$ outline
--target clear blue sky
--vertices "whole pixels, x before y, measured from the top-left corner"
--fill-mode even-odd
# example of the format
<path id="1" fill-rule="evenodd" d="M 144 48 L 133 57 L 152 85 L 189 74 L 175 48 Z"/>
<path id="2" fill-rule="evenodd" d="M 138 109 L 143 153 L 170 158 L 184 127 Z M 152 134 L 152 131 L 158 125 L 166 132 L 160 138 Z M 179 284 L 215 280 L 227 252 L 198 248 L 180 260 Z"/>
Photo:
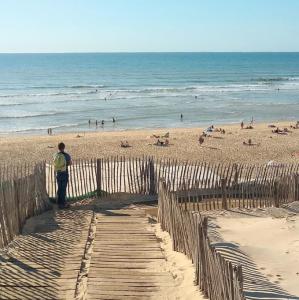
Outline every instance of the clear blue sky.
<path id="1" fill-rule="evenodd" d="M 299 51 L 299 0 L 0 0 L 0 52 L 117 52 L 124 51 L 128 52 L 143 51 Z"/>

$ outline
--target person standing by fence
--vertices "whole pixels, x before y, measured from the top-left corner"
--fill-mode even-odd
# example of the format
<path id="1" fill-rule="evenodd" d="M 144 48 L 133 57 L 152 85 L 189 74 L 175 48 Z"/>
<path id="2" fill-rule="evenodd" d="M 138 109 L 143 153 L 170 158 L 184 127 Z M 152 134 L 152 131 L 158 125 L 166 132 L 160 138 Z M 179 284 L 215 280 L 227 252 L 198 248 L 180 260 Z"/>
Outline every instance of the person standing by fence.
<path id="1" fill-rule="evenodd" d="M 67 208 L 70 206 L 66 203 L 66 191 L 68 183 L 68 168 L 72 163 L 71 156 L 67 153 L 65 151 L 65 144 L 62 142 L 58 144 L 58 148 L 59 152 L 54 155 L 54 170 L 55 170 L 58 187 L 57 194 L 57 202 L 60 209 Z"/>

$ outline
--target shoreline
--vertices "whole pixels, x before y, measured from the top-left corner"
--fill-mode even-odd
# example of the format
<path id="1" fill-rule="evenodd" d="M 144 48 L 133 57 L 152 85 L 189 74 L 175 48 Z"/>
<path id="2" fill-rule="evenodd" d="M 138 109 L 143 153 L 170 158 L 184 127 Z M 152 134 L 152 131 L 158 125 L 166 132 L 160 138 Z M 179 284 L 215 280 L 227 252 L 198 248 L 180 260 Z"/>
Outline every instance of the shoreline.
<path id="1" fill-rule="evenodd" d="M 192 161 L 199 160 L 213 163 L 226 162 L 263 164 L 272 161 L 280 163 L 299 163 L 299 129 L 291 129 L 292 133 L 281 135 L 272 133 L 272 128 L 268 128 L 268 124 L 274 124 L 282 128 L 286 127 L 290 129 L 289 125 L 297 122 L 286 121 L 282 122 L 254 123 L 254 129 L 241 129 L 239 124 L 214 125 L 225 130 L 225 135 L 218 132 L 213 132 L 210 137 L 206 137 L 201 147 L 198 142 L 198 137 L 205 128 L 196 127 L 184 128 L 170 128 L 142 129 L 119 131 L 109 131 L 77 132 L 58 133 L 51 136 L 47 135 L 11 135 L 6 136 L 0 135 L 0 163 L 16 163 L 46 160 L 51 160 L 59 142 L 64 141 L 68 152 L 72 155 L 73 159 L 88 159 L 96 157 L 124 156 L 139 157 L 143 155 L 153 156 L 159 158 L 170 158 L 182 161 Z M 152 135 L 164 135 L 169 132 L 169 147 L 154 146 L 156 140 Z M 127 141 L 131 147 L 127 148 L 120 147 L 121 141 Z M 242 143 L 251 139 L 255 145 L 247 146 Z"/>
<path id="2" fill-rule="evenodd" d="M 226 128 L 240 126 L 241 122 L 221 123 L 214 122 L 210 122 L 203 126 L 197 126 L 189 125 L 191 126 L 173 127 L 159 127 L 133 128 L 119 128 L 115 127 L 114 130 L 112 126 L 102 128 L 99 124 L 98 128 L 90 129 L 85 130 L 81 129 L 70 131 L 57 131 L 52 127 L 54 131 L 53 137 L 56 136 L 67 136 L 77 134 L 93 134 L 116 133 L 124 133 L 122 132 L 131 133 L 137 132 L 158 131 L 187 130 L 196 129 L 200 131 L 205 129 L 212 125 L 216 127 Z M 45 129 L 43 135 L 40 131 L 35 133 L 32 131 L 22 131 L 14 132 L 0 133 L 0 139 L 6 137 L 20 138 L 27 137 L 42 137 L 49 136 Z M 290 128 L 288 127 L 292 124 L 296 123 L 298 119 L 294 119 L 290 120 L 278 120 L 254 122 L 254 126 L 260 126 L 262 125 L 267 126 L 271 124 L 276 124 Z M 244 122 L 245 125 L 250 124 L 245 122 Z"/>
<path id="3" fill-rule="evenodd" d="M 115 126 L 111 126 L 111 121 L 106 121 L 110 125 L 102 127 L 100 124 L 97 128 L 94 124 L 89 128 L 80 128 L 72 130 L 59 130 L 60 127 L 48 127 L 53 129 L 54 135 L 65 135 L 74 134 L 103 133 L 107 132 L 111 133 L 120 132 L 133 132 L 138 131 L 161 130 L 172 130 L 187 129 L 185 130 L 194 129 L 204 129 L 208 127 L 212 124 L 217 127 L 222 127 L 235 126 L 240 125 L 241 121 L 231 121 L 230 123 L 216 122 L 203 122 L 200 126 L 196 123 L 190 124 L 184 124 L 184 120 L 180 123 L 184 126 L 179 126 L 161 127 L 157 126 L 140 128 L 125 128 L 119 127 L 117 122 Z M 9 132 L 0 132 L 0 137 L 6 137 L 10 136 L 17 137 L 29 136 L 40 137 L 47 135 L 47 128 L 43 129 L 44 130 L 38 129 L 34 130 L 24 130 Z M 289 119 L 280 120 L 258 121 L 254 122 L 255 125 L 264 125 L 276 123 L 279 124 L 284 124 L 284 126 L 288 126 L 297 122 L 297 119 L 294 117 Z M 246 124 L 244 120 L 242 121 Z M 290 123 L 287 125 L 288 121 Z"/>

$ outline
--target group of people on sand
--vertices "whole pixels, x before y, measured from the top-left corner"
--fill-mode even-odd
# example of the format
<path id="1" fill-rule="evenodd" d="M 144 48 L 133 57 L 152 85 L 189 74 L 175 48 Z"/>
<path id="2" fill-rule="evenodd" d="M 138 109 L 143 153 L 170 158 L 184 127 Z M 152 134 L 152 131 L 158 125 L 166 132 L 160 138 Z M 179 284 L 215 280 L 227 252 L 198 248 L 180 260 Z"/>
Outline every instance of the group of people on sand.
<path id="1" fill-rule="evenodd" d="M 165 138 L 167 139 L 163 140 L 157 139 L 156 143 L 154 143 L 154 145 L 159 146 L 169 146 L 169 139 Z"/>
<path id="2" fill-rule="evenodd" d="M 120 147 L 121 146 L 123 148 L 127 148 L 131 147 L 128 141 L 127 140 L 125 141 L 121 141 Z"/>
<path id="3" fill-rule="evenodd" d="M 287 128 L 281 129 L 278 127 L 275 128 L 277 129 L 273 129 L 272 132 L 273 133 L 279 134 L 286 135 L 289 133 L 291 133 L 291 131 Z"/>
<path id="4" fill-rule="evenodd" d="M 292 125 L 291 123 L 290 128 L 293 129 L 299 129 L 299 121 L 297 121 L 295 125 Z"/>
<path id="5" fill-rule="evenodd" d="M 52 128 L 48 128 L 47 131 L 48 135 L 52 135 L 53 133 Z"/>
<path id="6" fill-rule="evenodd" d="M 202 134 L 202 135 L 206 137 L 207 135 L 208 137 L 208 133 L 217 132 L 221 132 L 219 133 L 224 134 L 226 133 L 225 129 L 219 128 L 215 128 L 214 125 L 211 125 L 211 126 L 204 130 Z"/>
<path id="7" fill-rule="evenodd" d="M 159 135 L 153 134 L 151 137 L 156 139 L 156 142 L 152 145 L 161 146 L 169 146 L 170 144 L 169 140 L 170 134 L 169 132 L 168 132 L 163 135 Z"/>
<path id="8" fill-rule="evenodd" d="M 252 122 L 248 125 L 246 127 L 243 121 L 241 123 L 241 129 L 251 129 L 255 128 L 253 127 L 253 123 Z"/>
<path id="9" fill-rule="evenodd" d="M 282 129 L 279 128 L 279 127 L 272 124 L 270 125 L 268 125 L 268 127 L 273 128 L 275 129 L 272 129 L 272 133 L 284 135 L 288 135 L 286 134 L 291 133 L 293 132 L 286 127 Z M 294 125 L 291 124 L 290 127 L 292 129 L 299 129 L 299 121 L 296 121 L 298 122 Z"/>
<path id="10" fill-rule="evenodd" d="M 204 138 L 207 137 L 211 137 L 210 133 L 214 132 L 218 132 L 219 133 L 224 134 L 226 133 L 225 129 L 219 128 L 215 128 L 214 125 L 212 125 L 210 126 L 202 132 L 202 134 L 200 135 L 198 140 L 200 145 L 202 145 L 204 141 Z"/>
<path id="11" fill-rule="evenodd" d="M 226 132 L 224 129 L 220 128 L 215 128 L 214 125 L 211 125 L 200 134 L 198 141 L 201 146 L 204 142 L 205 140 L 205 137 L 210 137 L 212 136 L 208 133 L 216 132 L 220 132 L 221 134 L 225 134 Z M 241 123 L 241 129 L 253 129 L 253 116 L 250 123 L 250 124 L 245 127 L 243 120 Z M 251 139 L 248 139 L 248 141 L 244 141 L 243 144 L 244 145 L 252 146 L 256 145 L 260 145 L 257 143 L 253 143 Z"/>

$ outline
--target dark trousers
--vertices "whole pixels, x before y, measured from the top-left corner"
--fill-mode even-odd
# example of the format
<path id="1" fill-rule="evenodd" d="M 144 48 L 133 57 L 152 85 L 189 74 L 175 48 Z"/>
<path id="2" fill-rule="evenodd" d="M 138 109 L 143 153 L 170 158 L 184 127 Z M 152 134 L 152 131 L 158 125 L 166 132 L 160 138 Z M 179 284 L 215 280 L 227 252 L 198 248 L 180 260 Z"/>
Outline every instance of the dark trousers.
<path id="1" fill-rule="evenodd" d="M 68 181 L 68 173 L 66 172 L 57 172 L 57 173 L 56 177 L 58 186 L 57 195 L 58 199 L 57 202 L 59 206 L 64 206 L 66 203 L 66 192 Z"/>

